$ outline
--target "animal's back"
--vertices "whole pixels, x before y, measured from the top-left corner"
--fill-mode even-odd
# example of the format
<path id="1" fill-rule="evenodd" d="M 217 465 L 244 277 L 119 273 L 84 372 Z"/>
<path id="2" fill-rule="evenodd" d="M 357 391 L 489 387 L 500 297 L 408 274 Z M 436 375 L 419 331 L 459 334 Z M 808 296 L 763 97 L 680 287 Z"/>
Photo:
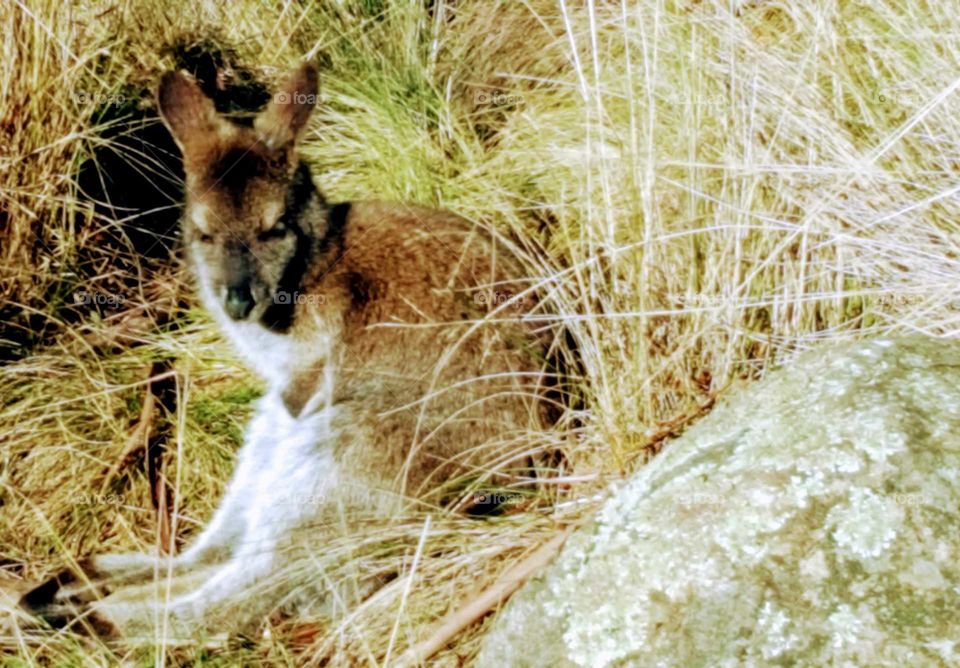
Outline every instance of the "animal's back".
<path id="1" fill-rule="evenodd" d="M 358 431 L 355 438 L 339 439 L 338 460 L 355 473 L 415 494 L 424 482 L 438 483 L 451 474 L 494 462 L 511 439 L 542 424 L 542 386 L 543 342 L 522 319 L 536 305 L 528 282 L 520 281 L 517 264 L 505 244 L 492 238 L 486 230 L 449 212 L 375 201 L 351 203 L 345 213 L 339 251 L 312 267 L 304 284 L 307 306 L 320 313 L 332 306 L 340 313 L 338 341 L 334 347 L 336 428 Z M 295 327 L 314 328 L 310 312 L 305 311 Z"/>

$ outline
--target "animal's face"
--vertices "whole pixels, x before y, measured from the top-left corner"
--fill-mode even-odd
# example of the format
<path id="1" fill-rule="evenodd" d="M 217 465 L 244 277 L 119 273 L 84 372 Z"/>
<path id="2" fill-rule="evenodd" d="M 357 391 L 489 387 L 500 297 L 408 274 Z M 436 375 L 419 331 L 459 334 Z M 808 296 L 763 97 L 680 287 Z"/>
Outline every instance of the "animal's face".
<path id="1" fill-rule="evenodd" d="M 241 141 L 231 142 L 195 172 L 187 175 L 187 200 L 184 223 L 184 238 L 203 288 L 233 320 L 256 319 L 273 300 L 284 271 L 296 254 L 297 240 L 294 222 L 281 220 L 293 175 L 288 168 L 287 157 L 265 150 L 255 140 L 249 144 L 245 133 L 239 133 Z"/>
<path id="2" fill-rule="evenodd" d="M 257 117 L 252 127 L 241 127 L 218 116 L 211 101 L 191 78 L 176 72 L 163 77 L 158 94 L 158 104 L 162 117 L 180 147 L 184 158 L 186 194 L 183 236 L 206 297 L 217 302 L 232 320 L 258 319 L 275 300 L 281 278 L 297 252 L 299 237 L 305 234 L 288 209 L 296 180 L 304 175 L 298 171 L 295 143 L 313 108 L 317 89 L 316 72 L 306 65 L 292 75 L 264 112 Z"/>

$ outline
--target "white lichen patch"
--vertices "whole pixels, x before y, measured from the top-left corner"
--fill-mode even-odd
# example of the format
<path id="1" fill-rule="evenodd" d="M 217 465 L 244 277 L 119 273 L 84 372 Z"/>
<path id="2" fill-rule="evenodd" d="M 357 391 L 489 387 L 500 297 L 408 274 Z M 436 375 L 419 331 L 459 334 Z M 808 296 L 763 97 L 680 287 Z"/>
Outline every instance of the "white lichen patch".
<path id="1" fill-rule="evenodd" d="M 863 408 L 857 415 L 853 425 L 862 431 L 851 439 L 851 443 L 858 451 L 863 452 L 873 461 L 886 461 L 895 455 L 905 452 L 907 448 L 907 436 L 898 429 L 898 414 L 889 407 L 868 405 Z M 870 434 L 870 438 L 864 438 L 862 434 Z"/>
<path id="2" fill-rule="evenodd" d="M 834 649 L 840 650 L 854 646 L 860 641 L 864 626 L 863 622 L 848 604 L 841 604 L 827 619 L 831 635 L 831 644 Z"/>
<path id="3" fill-rule="evenodd" d="M 792 503 L 799 509 L 804 509 L 808 507 L 812 499 L 825 495 L 828 490 L 826 478 L 822 471 L 814 471 L 804 475 L 799 475 L 791 476 L 789 486 L 786 491 L 790 495 Z"/>
<path id="4" fill-rule="evenodd" d="M 938 639 L 927 642 L 926 646 L 935 652 L 944 663 L 949 666 L 960 665 L 960 651 L 958 651 L 958 640 L 946 639 Z"/>
<path id="5" fill-rule="evenodd" d="M 927 559 L 919 558 L 911 563 L 908 570 L 901 572 L 899 576 L 901 582 L 914 588 L 920 590 L 941 590 L 945 587 L 947 583 L 936 563 Z"/>
<path id="6" fill-rule="evenodd" d="M 757 622 L 757 632 L 762 636 L 760 650 L 763 658 L 768 660 L 777 658 L 800 645 L 800 637 L 792 630 L 793 624 L 788 614 L 768 600 L 761 610 Z"/>
<path id="7" fill-rule="evenodd" d="M 865 560 L 877 558 L 890 547 L 897 535 L 903 511 L 893 502 L 877 495 L 872 490 L 860 487 L 856 487 L 850 490 L 847 501 L 834 506 L 828 515 L 827 525 L 834 527 L 832 535 L 840 554 L 850 559 Z"/>
<path id="8" fill-rule="evenodd" d="M 823 550 L 816 550 L 814 553 L 800 562 L 799 570 L 801 575 L 817 584 L 821 583 L 829 577 L 830 573 L 825 554 Z"/>

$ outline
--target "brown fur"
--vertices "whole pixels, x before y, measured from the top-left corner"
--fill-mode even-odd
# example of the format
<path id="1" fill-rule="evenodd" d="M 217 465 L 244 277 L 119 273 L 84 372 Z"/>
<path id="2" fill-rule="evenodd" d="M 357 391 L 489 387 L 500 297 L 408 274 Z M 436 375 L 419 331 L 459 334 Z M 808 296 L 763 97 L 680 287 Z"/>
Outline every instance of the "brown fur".
<path id="1" fill-rule="evenodd" d="M 160 608 L 183 633 L 224 624 L 224 609 L 242 617 L 264 612 L 296 584 L 276 578 L 296 548 L 324 543 L 314 535 L 324 513 L 337 507 L 383 509 L 383 501 L 428 496 L 455 474 L 506 476 L 525 465 L 509 445 L 546 426 L 542 392 L 544 343 L 521 317 L 537 306 L 507 246 L 483 228 L 450 213 L 408 205 L 373 202 L 328 205 L 295 150 L 316 98 L 317 75 L 310 65 L 296 70 L 251 128 L 219 119 L 209 99 L 183 74 L 166 74 L 157 93 L 161 113 L 183 152 L 187 191 L 184 236 L 205 304 L 246 359 L 269 383 L 254 417 L 232 481 L 213 519 L 186 551 L 165 561 L 148 555 L 98 555 L 87 561 L 81 578 L 58 577 L 26 595 L 24 605 L 56 621 L 79 613 L 100 628 L 147 634 Z M 156 590 L 145 583 L 167 569 L 176 576 L 176 596 L 161 604 L 152 600 Z M 278 502 L 282 494 L 312 494 L 319 491 L 321 504 Z M 253 587 L 275 582 L 272 594 L 248 595 Z"/>
<path id="2" fill-rule="evenodd" d="M 524 286 L 505 278 L 505 252 L 497 264 L 491 259 L 492 244 L 475 228 L 455 216 L 413 207 L 370 202 L 352 206 L 344 234 L 344 252 L 330 270 L 312 269 L 307 289 L 330 295 L 323 318 L 342 321 L 342 344 L 339 348 L 334 402 L 349 407 L 354 427 L 366 430 L 366 437 L 344 440 L 342 459 L 363 475 L 392 481 L 403 478 L 416 487 L 434 474 L 434 481 L 452 473 L 451 465 L 435 472 L 442 461 L 481 467 L 494 453 L 473 450 L 514 430 L 524 431 L 542 426 L 538 402 L 541 356 L 537 340 L 517 324 L 476 324 L 487 313 L 481 304 L 493 301 L 482 294 L 520 294 Z M 295 324 L 292 335 L 310 336 L 309 326 L 299 330 Z M 361 284 L 364 297 L 358 300 L 353 285 Z M 503 318 L 517 318 L 518 309 L 504 313 Z M 411 465 L 404 477 L 403 464 Z"/>
<path id="3" fill-rule="evenodd" d="M 335 366 L 334 401 L 341 409 L 345 428 L 361 432 L 341 443 L 341 462 L 362 477 L 415 491 L 428 477 L 435 481 L 495 457 L 491 452 L 470 461 L 469 452 L 511 431 L 542 427 L 541 409 L 538 405 L 543 346 L 519 320 L 535 303 L 532 295 L 520 296 L 529 285 L 516 281 L 519 272 L 507 249 L 478 226 L 448 212 L 386 202 L 351 203 L 341 228 L 317 248 L 296 290 L 305 301 L 296 305 L 287 335 L 308 347 L 319 326 L 337 336 L 332 360 L 305 360 L 282 392 L 290 410 L 297 414 L 316 390 L 325 364 Z M 233 242 L 249 249 L 267 284 L 277 284 L 281 267 L 291 257 L 290 239 L 262 238 L 270 224 L 265 209 L 278 209 L 286 197 L 299 164 L 294 145 L 307 119 L 302 109 L 285 113 L 274 103 L 250 129 L 216 118 L 210 102 L 180 78 L 171 93 L 170 85 L 160 88 L 171 98 L 161 107 L 179 110 L 192 105 L 203 119 L 201 131 L 182 141 L 189 194 L 185 234 L 195 262 L 215 269 L 214 283 L 224 279 L 219 270 L 232 264 L 224 249 Z M 306 233 L 317 240 L 331 233 L 331 208 L 320 195 L 299 214 Z M 315 74 L 309 65 L 293 74 L 279 95 L 307 100 L 315 96 Z M 201 204 L 206 210 L 207 229 L 195 226 L 189 210 Z M 514 296 L 496 317 L 513 323 L 474 323 Z M 200 234 L 213 238 L 212 245 L 198 242 Z M 279 129 L 293 123 L 293 131 Z"/>

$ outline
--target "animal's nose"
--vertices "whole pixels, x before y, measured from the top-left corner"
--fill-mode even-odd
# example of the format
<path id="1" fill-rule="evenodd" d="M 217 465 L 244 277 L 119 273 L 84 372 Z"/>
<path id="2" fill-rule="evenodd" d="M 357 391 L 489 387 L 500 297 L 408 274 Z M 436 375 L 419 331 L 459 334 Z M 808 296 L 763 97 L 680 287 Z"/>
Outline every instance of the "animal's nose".
<path id="1" fill-rule="evenodd" d="M 230 318 L 234 320 L 243 320 L 248 316 L 254 305 L 254 300 L 248 282 L 237 285 L 228 286 L 225 304 L 225 309 Z"/>

